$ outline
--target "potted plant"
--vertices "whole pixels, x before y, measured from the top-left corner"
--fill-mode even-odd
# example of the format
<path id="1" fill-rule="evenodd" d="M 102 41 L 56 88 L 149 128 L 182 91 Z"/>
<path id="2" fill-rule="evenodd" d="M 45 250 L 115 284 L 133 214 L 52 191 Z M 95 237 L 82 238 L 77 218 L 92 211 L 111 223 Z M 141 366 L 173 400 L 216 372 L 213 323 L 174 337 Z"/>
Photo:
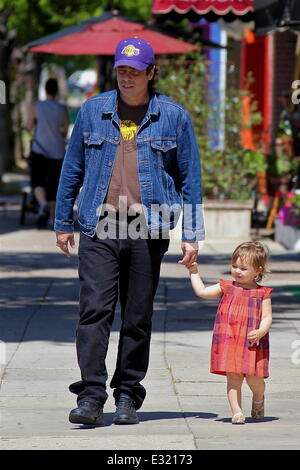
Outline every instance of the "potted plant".
<path id="1" fill-rule="evenodd" d="M 275 142 L 276 148 L 276 153 L 285 153 L 290 159 L 292 156 L 292 151 L 293 137 L 292 126 L 290 121 L 286 115 L 286 112 L 282 117 L 279 122 L 277 134 Z"/>
<path id="2" fill-rule="evenodd" d="M 265 153 L 261 150 L 246 150 L 245 157 L 247 161 L 246 163 L 248 167 L 252 172 L 252 175 L 256 174 L 257 188 L 257 192 L 262 195 L 263 195 L 268 193 L 267 176 L 267 164 L 266 157 Z"/>
<path id="3" fill-rule="evenodd" d="M 288 193 L 291 188 L 292 178 L 295 173 L 297 165 L 295 158 L 293 158 L 293 131 L 291 122 L 285 109 L 282 113 L 280 118 L 276 135 L 274 153 L 268 156 L 268 173 L 271 192 L 273 195 L 278 191 L 282 193 Z"/>
<path id="4" fill-rule="evenodd" d="M 277 192 L 275 197 L 279 198 L 279 208 L 276 220 L 275 221 L 275 239 L 287 248 L 300 251 L 300 189 L 286 193 Z"/>

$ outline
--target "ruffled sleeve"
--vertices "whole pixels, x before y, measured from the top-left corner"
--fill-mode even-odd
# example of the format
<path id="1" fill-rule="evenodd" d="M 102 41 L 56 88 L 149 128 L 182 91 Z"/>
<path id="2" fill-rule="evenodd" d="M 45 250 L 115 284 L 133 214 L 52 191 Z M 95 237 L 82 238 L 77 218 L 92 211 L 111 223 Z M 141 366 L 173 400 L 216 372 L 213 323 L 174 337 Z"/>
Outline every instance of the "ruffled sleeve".
<path id="1" fill-rule="evenodd" d="M 273 290 L 273 288 L 265 287 L 264 285 L 264 291 L 263 300 L 269 297 L 270 297 L 271 294 Z"/>
<path id="2" fill-rule="evenodd" d="M 219 279 L 220 286 L 222 290 L 223 294 L 226 294 L 228 290 L 228 288 L 232 285 L 232 281 L 229 280 Z"/>

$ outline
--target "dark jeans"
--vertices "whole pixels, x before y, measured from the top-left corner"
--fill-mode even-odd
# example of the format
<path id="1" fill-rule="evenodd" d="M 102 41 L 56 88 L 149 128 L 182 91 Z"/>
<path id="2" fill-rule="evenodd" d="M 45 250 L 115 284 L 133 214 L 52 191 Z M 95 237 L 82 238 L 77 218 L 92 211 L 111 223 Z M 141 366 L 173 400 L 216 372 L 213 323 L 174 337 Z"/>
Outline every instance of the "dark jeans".
<path id="1" fill-rule="evenodd" d="M 105 362 L 108 346 L 111 327 L 119 294 L 121 309 L 121 325 L 116 366 L 110 385 L 114 390 L 114 399 L 118 398 L 120 392 L 124 392 L 135 400 L 137 409 L 141 406 L 146 394 L 145 388 L 140 383 L 145 376 L 148 369 L 154 295 L 158 286 L 161 262 L 164 254 L 167 250 L 169 245 L 169 239 L 109 239 L 101 240 L 96 237 L 91 238 L 81 234 L 79 248 L 80 310 L 80 318 L 77 330 L 76 340 L 77 354 L 82 380 L 70 385 L 70 391 L 78 395 L 77 403 L 87 398 L 96 402 L 104 404 L 107 398 L 106 383 L 108 377 Z"/>

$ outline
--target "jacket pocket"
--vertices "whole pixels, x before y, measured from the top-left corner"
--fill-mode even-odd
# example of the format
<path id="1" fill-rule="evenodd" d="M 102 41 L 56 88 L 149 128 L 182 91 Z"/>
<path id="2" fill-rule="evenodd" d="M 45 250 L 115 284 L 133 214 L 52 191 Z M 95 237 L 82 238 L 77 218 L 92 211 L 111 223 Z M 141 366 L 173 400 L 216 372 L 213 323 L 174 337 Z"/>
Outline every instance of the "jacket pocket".
<path id="1" fill-rule="evenodd" d="M 174 163 L 176 160 L 176 153 L 177 147 L 176 138 L 172 139 L 164 139 L 160 138 L 151 140 L 151 146 L 153 158 L 153 163 L 154 169 L 157 173 L 163 195 L 164 202 L 170 205 L 174 203 L 178 200 L 178 196 L 176 195 L 175 184 L 172 173 L 172 167 L 174 167 Z"/>
<path id="2" fill-rule="evenodd" d="M 154 139 L 156 140 L 151 140 L 151 146 L 152 148 L 161 152 L 165 153 L 177 147 L 176 139 Z"/>
<path id="3" fill-rule="evenodd" d="M 94 133 L 84 133 L 84 143 L 87 147 L 96 146 L 100 146 L 103 142 L 105 139 L 99 135 Z"/>
<path id="4" fill-rule="evenodd" d="M 172 161 L 172 157 L 176 154 L 176 148 L 177 146 L 176 139 L 173 140 L 169 139 L 155 139 L 150 141 L 154 163 L 154 167 L 160 172 L 164 170 L 168 171 L 168 167 Z"/>
<path id="5" fill-rule="evenodd" d="M 93 133 L 84 133 L 85 156 L 86 161 L 88 164 L 91 160 L 93 161 L 100 156 L 99 152 L 103 150 L 103 143 L 105 139 L 101 136 L 97 134 Z"/>

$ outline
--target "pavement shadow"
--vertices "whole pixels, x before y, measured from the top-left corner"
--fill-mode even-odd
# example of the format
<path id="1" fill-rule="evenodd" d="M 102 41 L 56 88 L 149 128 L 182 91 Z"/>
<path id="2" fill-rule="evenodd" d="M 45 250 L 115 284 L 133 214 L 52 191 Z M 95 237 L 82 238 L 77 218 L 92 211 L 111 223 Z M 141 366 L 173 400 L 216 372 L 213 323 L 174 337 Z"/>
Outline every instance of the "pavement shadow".
<path id="1" fill-rule="evenodd" d="M 279 417 L 267 416 L 260 420 L 256 420 L 250 417 L 246 417 L 246 423 L 249 424 L 256 424 L 270 422 L 280 420 L 280 418 Z M 223 418 L 219 419 L 214 420 L 216 421 L 226 423 L 231 423 L 231 418 Z"/>
<path id="2" fill-rule="evenodd" d="M 21 217 L 22 195 L 18 195 L 19 200 L 13 208 L 0 208 L 0 215 L 1 219 L 0 230 L 0 235 L 5 235 L 3 234 L 18 232 L 21 230 L 30 230 L 34 229 L 39 230 L 36 225 L 37 219 L 37 214 L 28 210 L 25 213 L 23 225 L 20 221 Z M 79 226 L 77 222 L 77 218 L 74 216 L 75 230 L 76 233 L 79 229 Z M 45 229 L 40 230 L 53 230 L 51 229 Z"/>
<path id="3" fill-rule="evenodd" d="M 219 254 L 221 253 L 213 254 L 203 254 L 199 250 L 199 264 L 202 265 L 210 264 L 216 266 L 220 265 L 224 265 L 226 269 L 226 272 L 230 273 L 229 269 L 231 262 L 231 254 Z M 270 264 L 275 263 L 292 263 L 297 263 L 298 270 L 295 272 L 299 272 L 300 266 L 300 253 L 292 251 L 288 252 L 284 251 L 279 253 L 270 252 Z M 179 258 L 182 255 L 176 254 L 170 254 L 167 252 L 163 260 L 169 263 L 177 263 Z M 277 272 L 291 272 L 289 271 L 284 271 L 280 270 Z M 273 268 L 271 271 L 273 272 Z"/>
<path id="4" fill-rule="evenodd" d="M 13 233 L 17 232 L 21 230 L 29 230 L 36 229 L 37 214 L 27 211 L 25 212 L 24 221 L 22 225 L 20 221 L 21 217 L 22 195 L 19 195 L 19 200 L 18 205 L 15 205 L 14 208 L 2 209 L 1 217 L 0 232 L 0 236 L 9 233 Z"/>
<path id="5" fill-rule="evenodd" d="M 231 257 L 229 256 L 231 255 L 223 254 L 211 255 L 201 254 L 201 252 L 200 251 L 199 260 L 199 264 L 202 265 L 212 265 L 216 266 L 221 265 L 229 266 Z M 183 256 L 180 254 L 170 254 L 166 253 L 164 257 L 164 262 L 177 264 L 179 259 Z"/>
<path id="6" fill-rule="evenodd" d="M 69 342 L 74 342 L 75 332 L 78 319 L 78 309 L 79 283 L 77 273 L 78 257 L 74 256 L 67 258 L 60 253 L 4 252 L 0 254 L 0 289 L 1 293 L 0 304 L 1 314 L 0 318 L 1 340 L 5 342 L 43 340 Z M 168 277 L 161 277 L 155 300 L 155 306 L 153 318 L 153 332 L 212 331 L 214 321 L 218 303 L 218 299 L 210 300 L 200 299 L 195 296 L 188 278 Z M 272 295 L 273 310 L 274 314 L 273 323 L 282 323 L 283 330 L 287 315 L 292 318 L 299 318 L 299 287 L 291 284 L 283 287 L 276 287 Z M 230 258 L 226 255 L 208 255 L 202 257 L 202 263 L 224 265 Z M 297 270 L 299 256 L 284 253 L 274 255 L 278 262 L 293 262 L 292 268 Z M 112 331 L 119 331 L 120 321 L 119 310 L 117 309 Z M 166 255 L 165 259 L 167 263 L 177 263 L 178 255 Z M 70 270 L 67 278 L 63 270 Z M 59 321 L 60 328 L 56 328 Z M 38 269 L 38 273 L 33 272 Z"/>
<path id="7" fill-rule="evenodd" d="M 148 421 L 157 421 L 175 419 L 197 418 L 198 419 L 213 419 L 218 416 L 217 414 L 204 412 L 186 412 L 182 413 L 178 412 L 173 412 L 157 411 L 155 412 L 138 412 L 139 419 L 141 423 Z M 72 429 L 75 430 L 90 429 L 98 427 L 107 427 L 113 425 L 113 421 L 114 413 L 104 413 L 104 425 L 81 425 L 73 426 Z"/>
<path id="8" fill-rule="evenodd" d="M 78 278 L 32 277 L 1 277 L 0 282 L 1 297 L 0 302 L 0 320 L 1 340 L 6 342 L 43 340 L 58 342 L 74 342 L 75 332 L 78 319 L 78 307 L 79 287 Z M 153 319 L 153 332 L 212 331 L 218 302 L 214 300 L 207 300 L 195 298 L 188 280 L 169 278 L 162 278 L 155 300 L 155 305 Z M 299 318 L 299 297 L 293 286 L 277 287 L 272 296 L 273 306 L 273 325 L 280 324 L 284 330 L 287 318 Z M 113 324 L 112 331 L 118 331 L 120 326 L 120 309 L 118 304 Z M 57 264 L 64 262 L 57 259 Z"/>
<path id="9" fill-rule="evenodd" d="M 4 252 L 0 254 L 0 272 L 26 272 L 37 269 L 41 270 L 56 269 L 77 268 L 78 262 L 77 256 L 66 257 L 61 252 L 55 253 L 40 253 L 24 252 L 20 253 L 11 251 L 12 252 Z"/>

